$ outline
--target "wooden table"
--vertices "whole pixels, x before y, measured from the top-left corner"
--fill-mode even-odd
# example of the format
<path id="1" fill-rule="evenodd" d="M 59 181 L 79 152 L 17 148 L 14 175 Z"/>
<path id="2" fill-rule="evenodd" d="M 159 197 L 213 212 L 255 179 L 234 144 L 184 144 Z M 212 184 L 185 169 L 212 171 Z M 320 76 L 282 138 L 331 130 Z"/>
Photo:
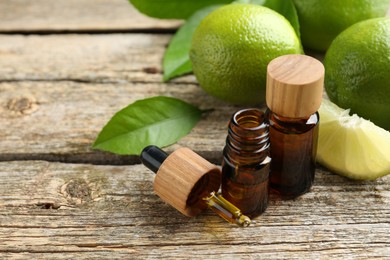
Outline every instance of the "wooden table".
<path id="1" fill-rule="evenodd" d="M 219 164 L 226 134 L 226 126 L 230 116 L 238 107 L 229 106 L 205 94 L 197 85 L 194 76 L 187 76 L 162 84 L 161 58 L 172 34 L 182 22 L 156 20 L 140 15 L 124 0 L 71 0 L 63 1 L 41 0 L 2 0 L 0 5 L 0 258 L 30 259 L 37 258 L 125 258 L 129 259 L 164 258 L 290 259 L 341 258 L 357 259 L 390 258 L 390 177 L 364 182 L 351 181 L 318 167 L 312 191 L 294 200 L 281 200 L 271 196 L 269 209 L 248 228 L 243 229 L 227 223 L 209 211 L 196 218 L 187 218 L 165 204 L 153 193 L 152 186 L 154 175 L 140 164 L 137 156 L 120 156 L 92 150 L 91 144 L 103 126 L 116 111 L 139 99 L 160 95 L 177 97 L 202 108 L 215 108 L 213 112 L 206 114 L 189 135 L 166 150 L 171 151 L 185 145 L 213 162 Z"/>

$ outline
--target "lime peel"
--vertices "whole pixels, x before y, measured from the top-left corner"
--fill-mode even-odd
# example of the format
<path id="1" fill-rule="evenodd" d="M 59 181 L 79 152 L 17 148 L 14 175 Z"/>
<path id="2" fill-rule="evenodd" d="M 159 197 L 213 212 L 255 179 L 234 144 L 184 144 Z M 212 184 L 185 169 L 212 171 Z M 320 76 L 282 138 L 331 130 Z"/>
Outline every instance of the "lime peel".
<path id="1" fill-rule="evenodd" d="M 334 172 L 338 174 L 349 178 L 361 180 L 373 180 L 388 174 L 390 174 L 390 132 L 387 131 L 362 118 L 355 114 L 350 117 L 349 110 L 342 109 L 328 100 L 324 99 L 319 110 L 320 116 L 319 141 L 317 155 L 317 161 Z"/>

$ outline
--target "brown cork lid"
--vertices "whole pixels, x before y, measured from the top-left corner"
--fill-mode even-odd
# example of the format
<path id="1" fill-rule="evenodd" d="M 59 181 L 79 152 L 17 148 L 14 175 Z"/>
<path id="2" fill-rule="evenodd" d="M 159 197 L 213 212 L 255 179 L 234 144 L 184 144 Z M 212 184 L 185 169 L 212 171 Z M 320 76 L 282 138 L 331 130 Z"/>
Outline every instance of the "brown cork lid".
<path id="1" fill-rule="evenodd" d="M 270 62 L 267 68 L 266 102 L 269 109 L 280 116 L 296 118 L 304 118 L 310 116 L 318 110 L 321 104 L 323 91 L 324 74 L 325 70 L 323 64 L 316 59 L 309 56 L 297 54 L 291 54 L 278 57 Z"/>
<path id="2" fill-rule="evenodd" d="M 221 181 L 221 174 L 220 170 L 216 165 L 212 164 L 188 148 L 180 148 L 168 156 L 161 165 L 157 172 L 154 182 L 154 191 L 162 200 L 171 205 L 185 215 L 191 217 L 196 215 L 208 207 L 202 200 L 203 197 L 208 196 L 213 191 L 218 191 Z"/>

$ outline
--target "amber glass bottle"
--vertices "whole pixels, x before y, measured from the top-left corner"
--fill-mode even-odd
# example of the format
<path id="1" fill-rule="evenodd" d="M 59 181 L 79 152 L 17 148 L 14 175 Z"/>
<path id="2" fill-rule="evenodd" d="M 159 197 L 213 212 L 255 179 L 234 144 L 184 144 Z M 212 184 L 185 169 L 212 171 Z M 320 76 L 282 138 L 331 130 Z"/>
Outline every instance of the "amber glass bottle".
<path id="1" fill-rule="evenodd" d="M 270 164 L 269 149 L 268 126 L 265 119 L 265 115 L 260 109 L 244 109 L 237 112 L 231 118 L 228 128 L 228 135 L 226 141 L 226 145 L 223 152 L 224 157 L 222 164 L 222 195 L 228 200 L 235 205 L 246 215 L 252 218 L 261 214 L 266 209 L 268 202 L 268 193 Z"/>
<path id="2" fill-rule="evenodd" d="M 270 62 L 267 71 L 267 79 L 266 100 L 268 108 L 267 113 L 267 117 L 269 121 L 269 130 L 271 155 L 272 161 L 271 166 L 270 183 L 270 187 L 284 197 L 289 198 L 294 198 L 310 190 L 314 180 L 315 170 L 315 161 L 317 145 L 319 116 L 317 111 L 321 103 L 323 90 L 324 70 L 322 63 L 311 57 L 303 55 L 286 55 L 277 58 Z"/>

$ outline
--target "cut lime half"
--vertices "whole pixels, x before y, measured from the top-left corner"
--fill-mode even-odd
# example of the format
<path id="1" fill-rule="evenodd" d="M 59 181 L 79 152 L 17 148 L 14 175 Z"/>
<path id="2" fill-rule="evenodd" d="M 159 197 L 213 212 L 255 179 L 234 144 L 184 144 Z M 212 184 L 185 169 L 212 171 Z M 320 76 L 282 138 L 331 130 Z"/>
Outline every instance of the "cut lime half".
<path id="1" fill-rule="evenodd" d="M 330 101 L 324 99 L 319 110 L 320 116 L 319 139 L 317 154 L 317 161 L 332 171 L 338 174 L 349 178 L 363 180 L 373 180 L 390 173 L 390 132 L 387 131 L 360 117 L 355 114 L 350 117 L 349 110 L 342 109 Z"/>

